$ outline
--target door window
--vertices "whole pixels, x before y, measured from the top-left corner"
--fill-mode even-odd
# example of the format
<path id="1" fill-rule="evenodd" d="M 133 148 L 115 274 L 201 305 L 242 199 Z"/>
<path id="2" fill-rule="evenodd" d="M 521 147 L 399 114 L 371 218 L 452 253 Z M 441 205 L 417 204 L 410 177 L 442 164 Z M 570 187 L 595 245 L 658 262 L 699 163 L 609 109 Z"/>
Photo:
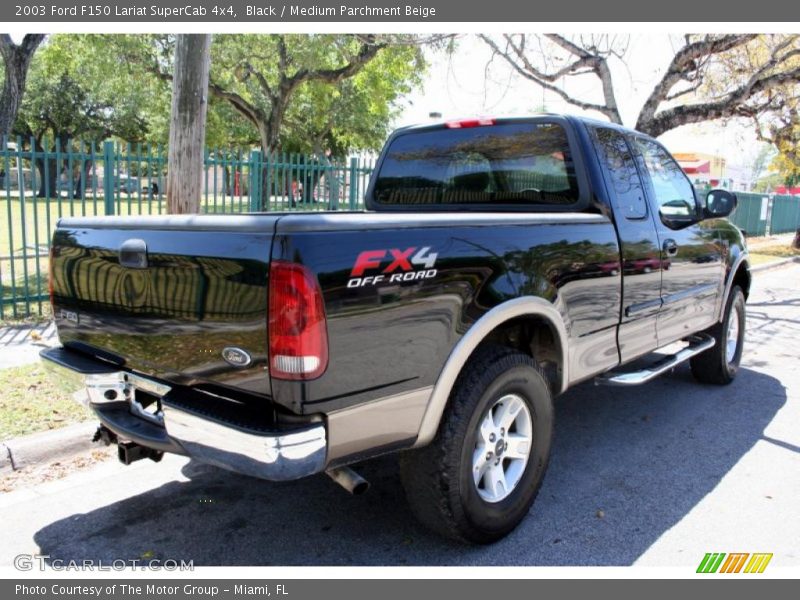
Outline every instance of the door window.
<path id="1" fill-rule="evenodd" d="M 641 155 L 652 186 L 654 198 L 661 213 L 667 216 L 694 216 L 697 212 L 694 189 L 687 177 L 674 159 L 661 145 L 650 139 L 635 137 L 635 143 Z"/>

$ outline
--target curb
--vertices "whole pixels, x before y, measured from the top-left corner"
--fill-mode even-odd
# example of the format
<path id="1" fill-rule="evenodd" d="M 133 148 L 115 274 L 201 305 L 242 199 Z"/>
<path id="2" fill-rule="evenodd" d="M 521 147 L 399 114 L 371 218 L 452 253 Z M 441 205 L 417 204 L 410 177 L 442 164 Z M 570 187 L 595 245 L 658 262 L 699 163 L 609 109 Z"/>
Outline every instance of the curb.
<path id="1" fill-rule="evenodd" d="M 800 257 L 791 257 L 755 266 L 750 269 L 751 273 L 755 273 L 767 271 L 780 268 L 791 265 L 791 264 L 800 263 Z"/>
<path id="2" fill-rule="evenodd" d="M 0 443 L 0 473 L 4 473 L 7 471 L 13 470 L 10 451 L 5 443 Z"/>
<path id="3" fill-rule="evenodd" d="M 0 474 L 18 470 L 27 467 L 54 462 L 68 458 L 91 449 L 93 445 L 92 437 L 97 428 L 97 422 L 90 421 L 48 431 L 33 434 L 5 441 L 0 444 Z"/>

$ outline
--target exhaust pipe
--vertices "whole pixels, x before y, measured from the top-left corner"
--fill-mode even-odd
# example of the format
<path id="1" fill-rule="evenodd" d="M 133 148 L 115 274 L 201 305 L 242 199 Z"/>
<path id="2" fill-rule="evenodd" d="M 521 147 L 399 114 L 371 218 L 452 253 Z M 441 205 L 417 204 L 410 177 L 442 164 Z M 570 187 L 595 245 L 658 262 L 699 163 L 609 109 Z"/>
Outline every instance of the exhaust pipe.
<path id="1" fill-rule="evenodd" d="M 163 457 L 163 452 L 142 446 L 129 441 L 118 442 L 118 458 L 123 464 L 128 465 L 134 462 L 145 458 L 149 458 L 155 462 L 159 462 Z"/>
<path id="2" fill-rule="evenodd" d="M 325 471 L 328 476 L 334 481 L 350 493 L 354 495 L 360 495 L 366 492 L 370 486 L 369 482 L 362 477 L 352 469 L 348 467 L 339 467 L 331 469 Z"/>

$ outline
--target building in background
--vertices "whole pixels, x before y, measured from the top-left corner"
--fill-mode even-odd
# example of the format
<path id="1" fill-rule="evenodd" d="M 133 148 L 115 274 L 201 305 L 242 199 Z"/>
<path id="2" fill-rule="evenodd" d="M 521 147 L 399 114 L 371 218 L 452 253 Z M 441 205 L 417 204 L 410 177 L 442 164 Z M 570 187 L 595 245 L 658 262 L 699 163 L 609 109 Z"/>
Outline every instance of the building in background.
<path id="1" fill-rule="evenodd" d="M 751 186 L 750 182 L 746 181 L 744 173 L 738 173 L 739 169 L 732 169 L 728 167 L 727 160 L 721 156 L 697 152 L 678 152 L 673 155 L 683 170 L 695 185 L 701 187 L 723 188 L 740 191 L 749 191 Z"/>

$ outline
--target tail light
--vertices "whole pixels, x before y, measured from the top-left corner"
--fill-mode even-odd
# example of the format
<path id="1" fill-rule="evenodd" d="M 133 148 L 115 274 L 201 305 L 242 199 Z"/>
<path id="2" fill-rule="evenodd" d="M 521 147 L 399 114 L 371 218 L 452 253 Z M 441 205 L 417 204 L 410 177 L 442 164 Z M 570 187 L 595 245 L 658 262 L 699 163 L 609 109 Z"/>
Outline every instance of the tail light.
<path id="1" fill-rule="evenodd" d="M 270 368 L 271 376 L 281 379 L 306 380 L 318 377 L 326 370 L 328 362 L 328 345 L 324 305 L 321 289 L 314 274 L 303 265 L 282 261 L 273 261 L 270 267 L 268 324 Z"/>
<path id="2" fill-rule="evenodd" d="M 492 118 L 476 118 L 474 119 L 469 119 L 445 122 L 446 127 L 451 129 L 470 128 L 484 126 L 490 126 L 495 124 L 495 120 Z"/>

